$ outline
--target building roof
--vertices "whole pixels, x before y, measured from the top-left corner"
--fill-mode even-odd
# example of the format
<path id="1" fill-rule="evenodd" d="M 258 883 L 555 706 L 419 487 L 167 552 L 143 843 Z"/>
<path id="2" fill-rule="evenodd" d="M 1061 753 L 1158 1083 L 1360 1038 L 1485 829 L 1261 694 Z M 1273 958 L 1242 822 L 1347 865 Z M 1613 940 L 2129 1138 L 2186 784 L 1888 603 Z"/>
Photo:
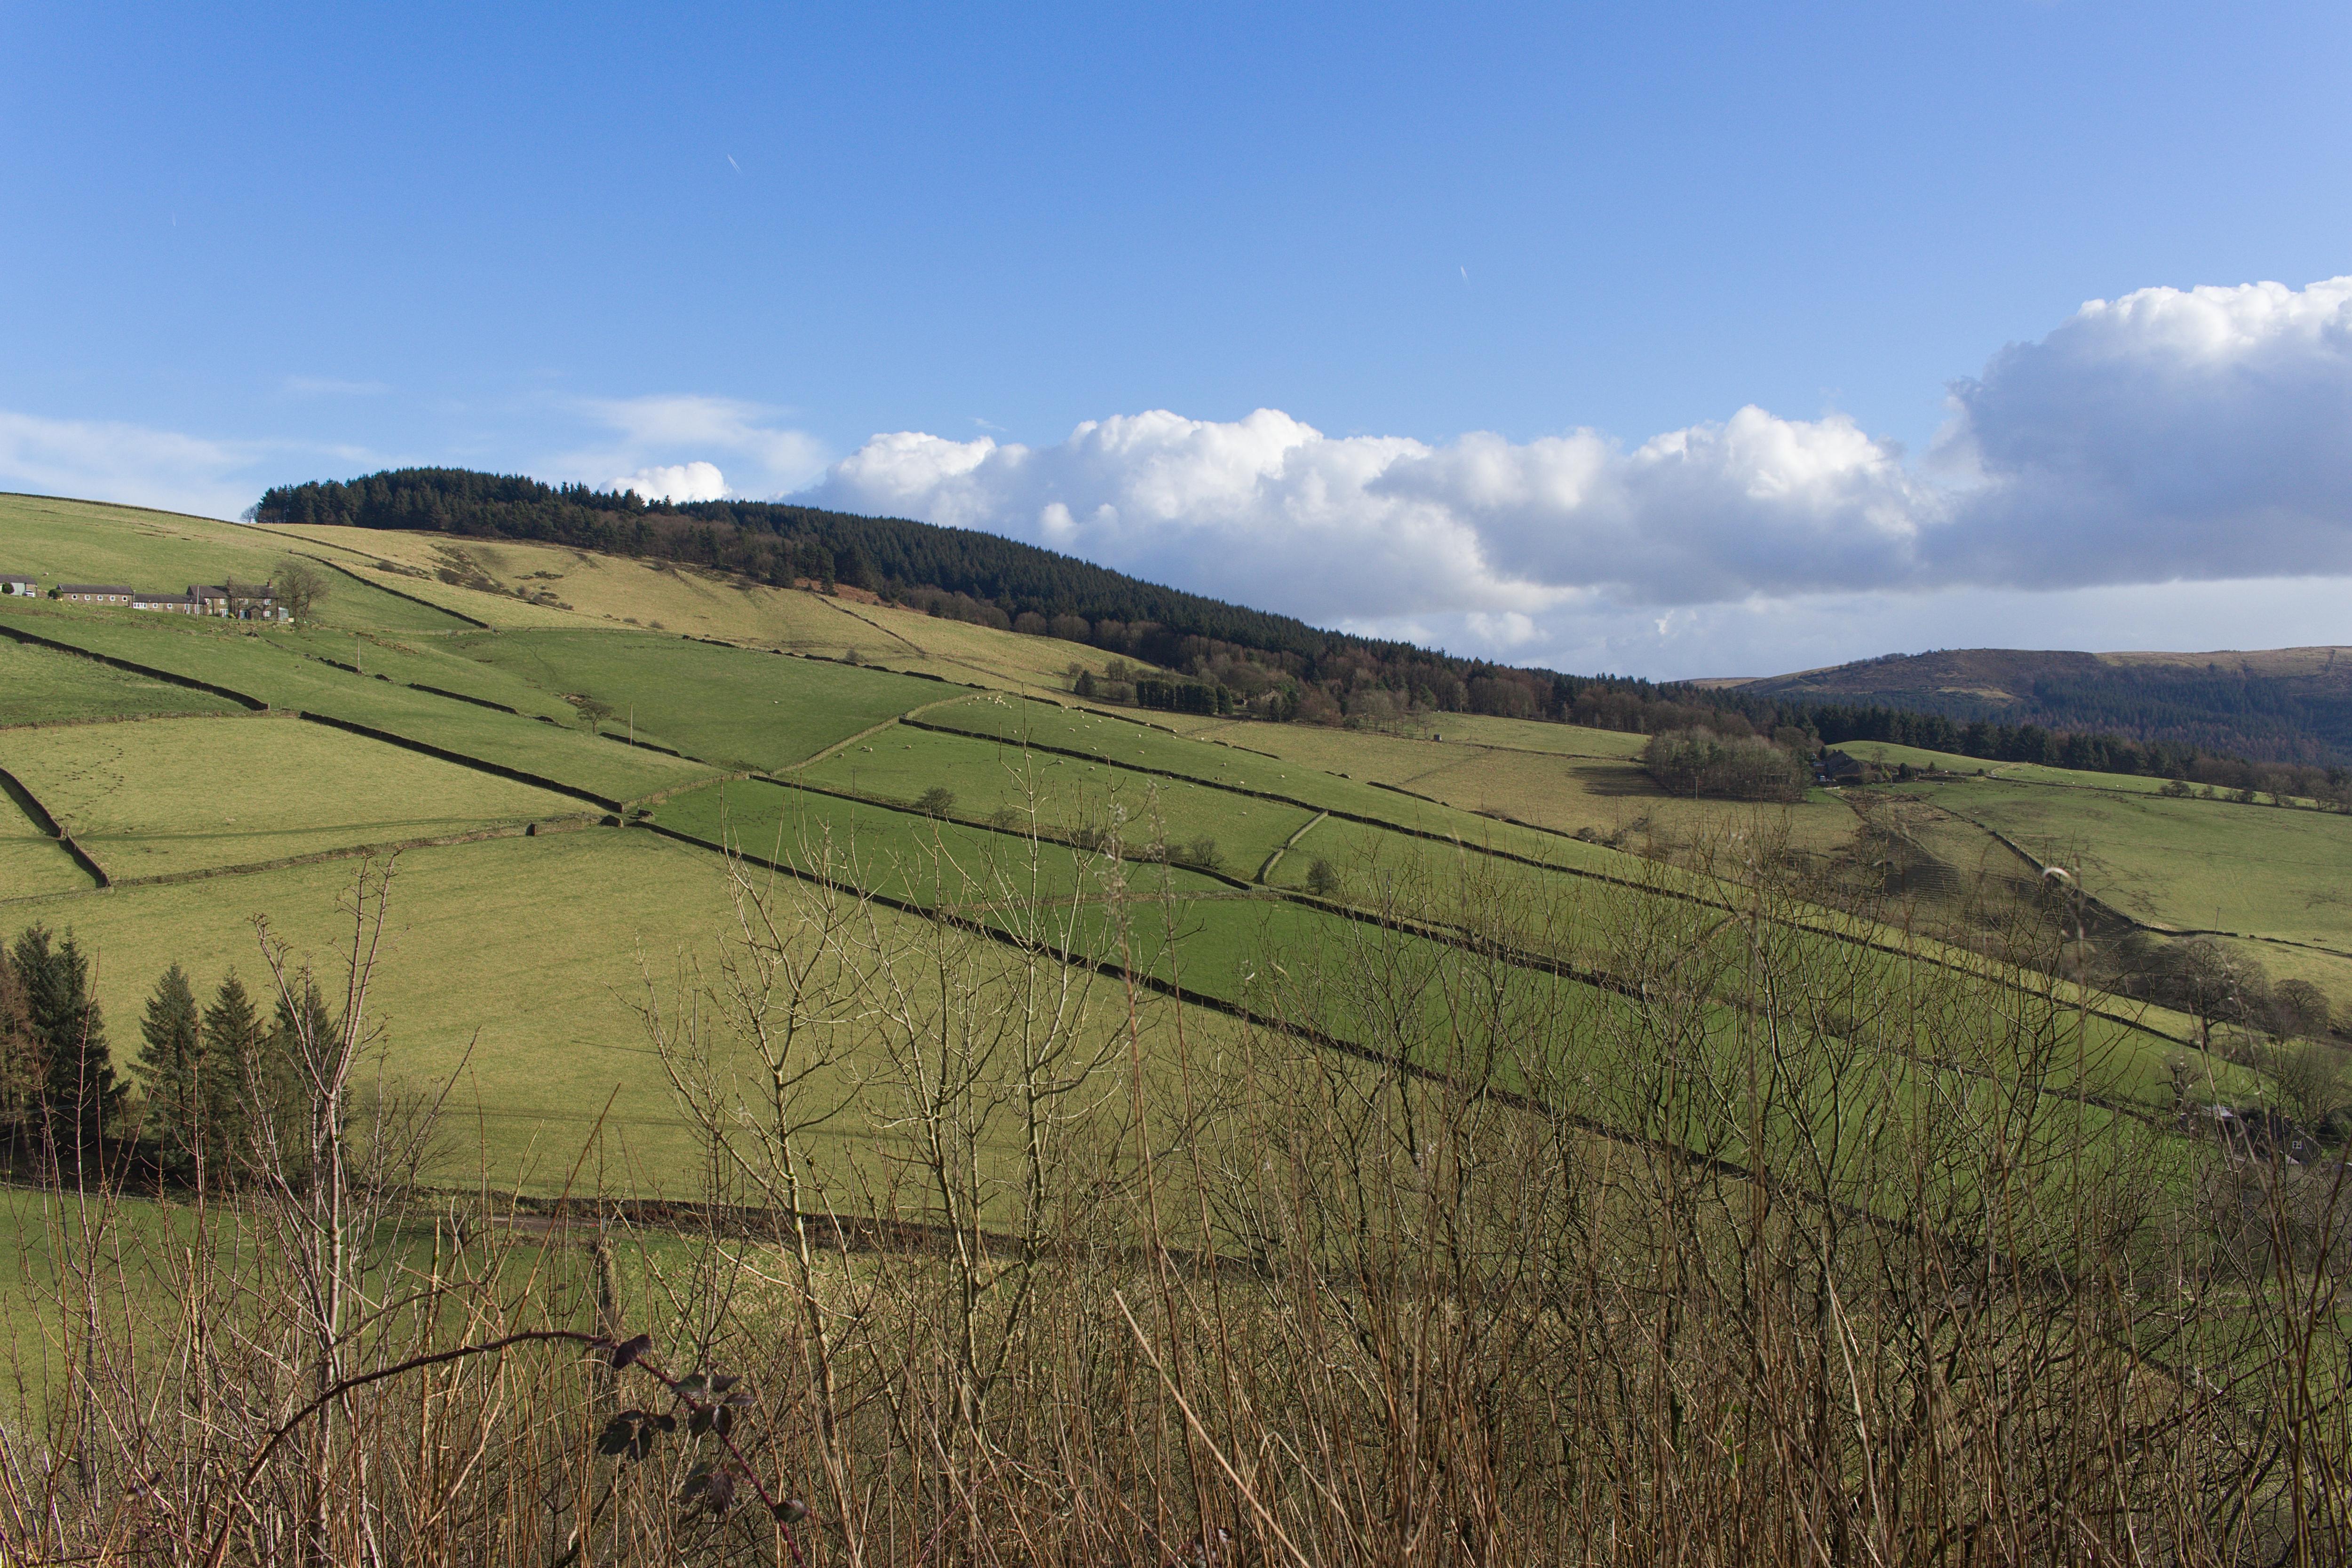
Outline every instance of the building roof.
<path id="1" fill-rule="evenodd" d="M 130 595 L 134 594 L 136 590 L 125 585 L 103 584 L 59 584 L 58 588 L 61 594 L 96 594 Z"/>
<path id="2" fill-rule="evenodd" d="M 37 580 L 33 575 L 10 572 L 0 572 L 0 581 L 23 582 L 34 582 Z"/>

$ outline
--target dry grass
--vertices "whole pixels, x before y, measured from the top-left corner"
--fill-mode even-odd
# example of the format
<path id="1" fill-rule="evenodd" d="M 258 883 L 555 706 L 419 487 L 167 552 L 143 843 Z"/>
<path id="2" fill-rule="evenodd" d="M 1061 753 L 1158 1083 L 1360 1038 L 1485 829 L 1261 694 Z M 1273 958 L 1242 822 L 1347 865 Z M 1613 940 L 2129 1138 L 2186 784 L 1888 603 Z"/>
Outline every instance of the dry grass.
<path id="1" fill-rule="evenodd" d="M 933 674 L 982 686 L 1041 692 L 1066 690 L 1065 669 L 1074 660 L 1099 669 L 1108 656 L 1092 647 L 1045 637 L 1019 637 L 889 606 L 772 587 L 678 563 L 603 555 L 524 542 L 459 540 L 430 534 L 346 528 L 273 530 L 329 549 L 336 560 L 369 577 L 498 626 L 545 627 L 600 625 L 639 626 L 838 658 L 850 653 L 887 668 Z M 382 574 L 379 562 L 426 574 L 425 580 Z M 481 587 L 438 581 L 446 571 Z M 510 595 L 520 591 L 546 601 L 530 604 Z"/>

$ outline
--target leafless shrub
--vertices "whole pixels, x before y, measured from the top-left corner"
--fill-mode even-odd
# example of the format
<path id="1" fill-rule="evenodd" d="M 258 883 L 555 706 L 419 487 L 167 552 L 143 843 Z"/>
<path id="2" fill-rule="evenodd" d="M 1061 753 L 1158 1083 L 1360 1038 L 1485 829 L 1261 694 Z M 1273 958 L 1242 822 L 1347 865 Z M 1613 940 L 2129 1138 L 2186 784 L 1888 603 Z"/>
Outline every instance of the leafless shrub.
<path id="1" fill-rule="evenodd" d="M 1250 959 L 1235 1013 L 1176 1005 L 1183 909 L 1155 891 L 1161 869 L 1118 852 L 992 835 L 1004 858 L 960 863 L 942 837 L 926 860 L 880 875 L 850 846 L 803 837 L 788 876 L 734 861 L 732 926 L 647 979 L 641 1016 L 703 1152 L 697 1202 L 654 1214 L 587 1193 L 536 1214 L 491 1191 L 422 1195 L 410 1136 L 355 1137 L 346 1090 L 365 1042 L 366 897 L 341 1032 L 312 1046 L 311 1181 L 150 1215 L 103 1186 L 46 1194 L 51 1373 L 0 1458 L 0 1527 L 20 1553 L 355 1562 L 1340 1563 L 2336 1563 L 2352 1549 L 2341 1303 L 2345 1169 L 2189 1128 L 2203 1060 L 2179 1058 L 2184 1121 L 2133 1109 L 2115 1028 L 2022 927 L 2015 952 L 1961 963 L 1799 899 L 1763 835 L 1714 846 L 1717 899 L 1661 868 L 1654 898 L 1559 885 L 1449 850 L 1350 871 L 1350 917 L 1308 948 L 1269 942 Z M 622 1385 L 647 1356 L 676 1405 L 626 1406 Z M 935 911 L 896 910 L 859 889 L 922 883 Z M 728 1453 L 709 1452 L 713 1403 L 741 1392 Z M 624 1464 L 656 1415 L 680 1427 Z M 718 1510 L 757 1486 L 772 1508 Z"/>

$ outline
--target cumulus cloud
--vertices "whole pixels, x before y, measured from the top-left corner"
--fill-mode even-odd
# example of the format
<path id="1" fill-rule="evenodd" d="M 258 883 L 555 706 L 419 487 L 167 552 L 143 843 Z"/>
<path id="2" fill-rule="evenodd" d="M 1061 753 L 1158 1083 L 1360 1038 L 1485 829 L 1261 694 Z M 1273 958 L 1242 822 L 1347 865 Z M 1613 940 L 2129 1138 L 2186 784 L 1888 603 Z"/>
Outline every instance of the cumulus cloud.
<path id="1" fill-rule="evenodd" d="M 2053 585 L 2218 579 L 2352 570 L 2352 278 L 2336 278 L 2297 290 L 2278 284 L 2142 289 L 2114 301 L 2093 300 L 2045 338 L 1997 353 L 1979 378 L 1954 386 L 1955 418 L 1934 456 L 1967 483 L 1964 522 L 1936 541 L 1935 575 L 1953 580 Z"/>
<path id="2" fill-rule="evenodd" d="M 1522 443 L 1480 433 L 1433 445 L 1405 437 L 1331 437 L 1276 409 L 1222 423 L 1156 411 L 1082 423 L 1064 442 L 1039 447 L 903 432 L 877 436 L 830 468 L 808 495 L 822 504 L 1001 531 L 1161 580 L 1333 624 L 1442 626 L 1474 647 L 1498 653 L 1554 642 L 1565 617 L 1633 617 L 1662 639 L 1676 635 L 1675 607 L 1785 605 L 1826 596 L 2032 591 L 2181 581 L 2219 582 L 2352 572 L 2352 278 L 2310 285 L 2151 289 L 2087 304 L 2042 340 L 2001 350 L 1977 377 L 1951 387 L 1951 421 L 1923 464 L 1841 415 L 1798 421 L 1755 407 L 1627 447 L 1587 428 Z"/>
<path id="3" fill-rule="evenodd" d="M 806 484 L 824 471 L 827 453 L 816 437 L 779 423 L 779 411 L 761 405 L 708 395 L 681 395 L 587 401 L 580 410 L 611 433 L 609 440 L 556 458 L 550 466 L 556 471 L 593 483 L 606 483 L 608 475 L 625 471 L 657 483 L 660 476 L 690 473 L 697 481 L 721 472 L 712 458 L 724 458 L 739 481 L 733 489 L 716 493 L 677 494 L 673 500 L 712 500 L 726 492 L 760 500 L 778 496 Z M 631 480 L 616 481 L 650 497 L 656 491 Z"/>
<path id="4" fill-rule="evenodd" d="M 648 500 L 682 502 L 720 500 L 729 493 L 722 470 L 708 461 L 693 461 L 686 464 L 650 468 L 610 480 L 607 488 L 616 491 L 633 491 Z"/>
<path id="5" fill-rule="evenodd" d="M 1663 435 L 1629 453 L 1588 429 L 1520 445 L 1478 434 L 1439 447 L 1403 437 L 1331 437 L 1275 409 L 1221 424 L 1159 411 L 1083 423 L 1066 442 L 1044 449 L 904 432 L 877 437 L 831 469 L 811 495 L 824 504 L 1007 532 L 1139 573 L 1320 618 L 1457 612 L 1524 616 L 1595 593 L 1664 604 L 1864 585 L 1908 574 L 1936 500 L 1891 451 L 1841 417 L 1790 422 L 1748 407 L 1726 422 Z"/>

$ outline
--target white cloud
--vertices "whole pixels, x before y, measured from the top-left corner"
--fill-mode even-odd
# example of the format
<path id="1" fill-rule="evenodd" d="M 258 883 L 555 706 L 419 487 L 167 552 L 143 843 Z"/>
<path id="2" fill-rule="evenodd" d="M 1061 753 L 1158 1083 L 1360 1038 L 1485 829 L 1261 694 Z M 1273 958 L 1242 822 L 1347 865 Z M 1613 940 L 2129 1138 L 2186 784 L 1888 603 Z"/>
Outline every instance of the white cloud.
<path id="1" fill-rule="evenodd" d="M 740 480 L 731 493 L 757 499 L 779 496 L 810 482 L 823 472 L 827 452 L 814 436 L 776 423 L 777 411 L 758 404 L 703 395 L 678 395 L 590 401 L 581 405 L 583 412 L 612 433 L 611 440 L 553 458 L 550 468 L 564 476 L 601 484 L 613 473 L 662 474 L 681 468 L 719 473 L 711 457 L 723 457 Z M 719 499 L 717 495 L 695 494 L 690 500 Z"/>
<path id="2" fill-rule="evenodd" d="M 726 480 L 720 469 L 708 461 L 696 461 L 686 464 L 652 468 L 610 480 L 608 488 L 616 491 L 633 491 L 648 500 L 681 502 L 712 500 L 724 498 L 728 494 Z"/>
<path id="3" fill-rule="evenodd" d="M 1782 592 L 1855 587 L 1908 574 L 1934 498 L 1891 451 L 1841 417 L 1796 423 L 1749 407 L 1725 423 L 1672 433 L 1626 453 L 1589 430 L 1520 445 L 1477 434 L 1439 447 L 1404 437 L 1331 437 L 1275 409 L 1223 424 L 1160 411 L 1084 423 L 1061 445 L 1040 448 L 908 433 L 879 436 L 832 468 L 810 496 L 823 504 L 1002 531 L 1208 593 L 1324 619 L 1444 612 L 1525 615 L 1604 593 L 1648 603 L 1718 600 L 1763 587 Z"/>
<path id="4" fill-rule="evenodd" d="M 1964 521 L 1935 542 L 1937 577 L 2043 586 L 2352 571 L 2352 278 L 2333 279 L 2297 290 L 2275 284 L 2139 290 L 2112 302 L 2094 300 L 2042 341 L 2003 349 L 1978 378 L 1954 386 L 1955 421 L 1938 443 L 1937 460 L 1974 484 Z"/>
<path id="5" fill-rule="evenodd" d="M 228 519 L 251 503 L 263 486 L 251 473 L 268 448 L 260 443 L 219 441 L 124 423 L 57 420 L 0 410 L 0 488 L 179 510 Z"/>
<path id="6" fill-rule="evenodd" d="M 1198 591 L 1368 631 L 1427 626 L 1449 647 L 1531 658 L 1546 648 L 1639 656 L 1624 668 L 1659 668 L 1668 647 L 1754 648 L 1766 627 L 1801 635 L 1809 613 L 1887 637 L 1930 602 L 1998 604 L 2001 624 L 2060 646 L 2094 646 L 2061 615 L 2044 625 L 2031 608 L 2048 591 L 2171 583 L 2232 583 L 2352 573 L 2352 277 L 2309 286 L 2143 289 L 2113 302 L 2092 301 L 2042 340 L 2002 350 L 1978 378 L 1952 387 L 1953 420 L 1922 465 L 1842 415 L 1792 421 L 1755 407 L 1626 447 L 1586 428 L 1518 444 L 1484 432 L 1433 445 L 1404 437 L 1331 437 L 1277 410 L 1215 423 L 1158 411 L 1083 423 L 1062 443 L 1038 447 L 905 432 L 877 436 L 828 470 L 808 498 L 822 504 L 999 531 Z M 2152 626 L 2124 641 L 2179 643 L 2183 633 Z"/>

